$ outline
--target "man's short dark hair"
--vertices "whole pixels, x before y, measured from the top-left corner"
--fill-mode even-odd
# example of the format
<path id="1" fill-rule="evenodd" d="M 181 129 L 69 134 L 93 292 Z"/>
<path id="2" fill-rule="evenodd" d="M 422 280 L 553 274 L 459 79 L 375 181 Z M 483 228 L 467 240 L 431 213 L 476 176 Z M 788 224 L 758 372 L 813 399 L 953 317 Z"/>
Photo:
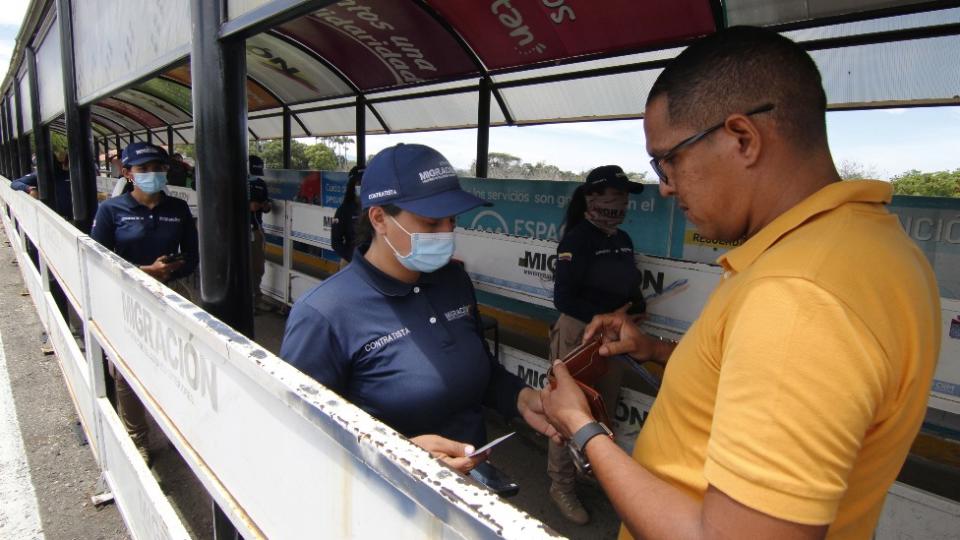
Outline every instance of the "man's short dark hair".
<path id="1" fill-rule="evenodd" d="M 825 121 L 826 99 L 818 69 L 811 57 L 797 44 L 775 32 L 755 27 L 740 26 L 726 29 L 706 37 L 690 46 L 665 68 L 651 89 L 647 103 L 662 95 L 667 97 L 670 122 L 699 130 L 722 121 L 727 115 L 744 112 L 768 103 L 776 105 L 771 114 L 782 134 L 799 147 L 809 149 L 826 142 L 826 125 Z"/>

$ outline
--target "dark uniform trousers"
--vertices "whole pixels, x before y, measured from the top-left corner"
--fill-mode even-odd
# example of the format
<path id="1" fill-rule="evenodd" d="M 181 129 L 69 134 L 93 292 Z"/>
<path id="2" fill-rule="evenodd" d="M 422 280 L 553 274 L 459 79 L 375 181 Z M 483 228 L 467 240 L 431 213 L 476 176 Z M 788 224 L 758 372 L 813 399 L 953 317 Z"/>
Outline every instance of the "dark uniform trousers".
<path id="1" fill-rule="evenodd" d="M 250 258 L 252 286 L 253 296 L 255 305 L 262 298 L 261 283 L 265 270 L 265 239 L 260 227 L 254 227 L 251 232 Z"/>

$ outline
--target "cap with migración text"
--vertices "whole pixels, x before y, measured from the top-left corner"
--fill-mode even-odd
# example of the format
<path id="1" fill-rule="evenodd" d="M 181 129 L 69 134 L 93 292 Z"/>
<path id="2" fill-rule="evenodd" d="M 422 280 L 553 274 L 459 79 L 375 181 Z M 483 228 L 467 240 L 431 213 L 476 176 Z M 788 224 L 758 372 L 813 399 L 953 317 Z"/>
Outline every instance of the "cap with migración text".
<path id="1" fill-rule="evenodd" d="M 144 164 L 153 161 L 168 162 L 168 154 L 163 148 L 149 143 L 137 142 L 128 145 L 122 152 L 122 164 L 126 167 Z"/>
<path id="2" fill-rule="evenodd" d="M 441 218 L 457 215 L 480 206 L 493 206 L 482 199 L 463 190 L 455 170 L 439 152 L 425 145 L 402 143 L 383 150 L 373 157 L 364 173 L 361 191 L 362 207 L 393 205 L 421 216 L 432 218 Z"/>

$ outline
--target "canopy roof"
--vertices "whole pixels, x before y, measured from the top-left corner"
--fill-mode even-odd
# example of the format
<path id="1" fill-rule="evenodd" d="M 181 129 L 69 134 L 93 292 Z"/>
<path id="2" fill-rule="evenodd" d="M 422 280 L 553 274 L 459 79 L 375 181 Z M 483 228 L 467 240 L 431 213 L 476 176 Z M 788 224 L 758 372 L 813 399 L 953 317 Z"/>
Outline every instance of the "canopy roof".
<path id="1" fill-rule="evenodd" d="M 492 86 L 490 125 L 512 125 L 641 117 L 646 94 L 665 63 L 691 41 L 727 25 L 752 24 L 775 28 L 810 50 L 822 73 L 831 109 L 960 104 L 960 3 L 876 0 L 797 1 L 618 0 L 541 0 L 536 2 L 512 0 L 344 0 L 271 27 L 246 39 L 248 126 L 253 137 L 261 139 L 282 137 L 284 107 L 292 111 L 291 136 L 354 135 L 357 97 L 365 98 L 367 134 L 473 127 L 477 125 L 481 79 Z M 190 61 L 183 55 L 153 78 L 89 100 L 97 134 L 145 135 L 148 129 L 158 136 L 171 124 L 180 142 L 192 142 Z M 238 25 L 270 6 L 266 0 L 229 0 L 230 24 Z"/>

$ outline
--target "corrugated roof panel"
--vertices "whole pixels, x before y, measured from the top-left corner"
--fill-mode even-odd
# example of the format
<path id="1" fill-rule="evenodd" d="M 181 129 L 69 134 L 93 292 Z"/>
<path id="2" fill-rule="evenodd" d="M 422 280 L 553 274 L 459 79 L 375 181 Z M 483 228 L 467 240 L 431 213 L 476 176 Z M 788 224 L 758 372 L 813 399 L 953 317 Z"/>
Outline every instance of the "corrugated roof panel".
<path id="1" fill-rule="evenodd" d="M 356 108 L 352 106 L 312 112 L 298 112 L 297 115 L 314 136 L 355 135 L 356 131 Z M 368 107 L 365 122 L 368 133 L 380 133 L 384 132 L 379 122 Z"/>
<path id="2" fill-rule="evenodd" d="M 402 131 L 425 130 L 476 126 L 478 111 L 478 92 L 474 92 L 445 95 L 391 102 L 378 103 L 374 106 L 392 131 Z M 500 124 L 505 122 L 502 113 L 495 100 L 491 100 L 491 123 Z"/>
<path id="3" fill-rule="evenodd" d="M 281 138 L 283 134 L 283 121 L 281 115 L 258 118 L 252 118 L 248 119 L 248 126 L 260 139 L 266 139 Z M 295 119 L 291 119 L 291 136 L 295 138 L 309 136 Z"/>
<path id="4" fill-rule="evenodd" d="M 160 119 L 164 124 L 176 124 L 184 122 L 188 122 L 192 120 L 190 114 L 182 110 L 170 103 L 151 94 L 134 89 L 129 89 L 115 94 L 115 97 L 149 112 Z"/>
<path id="5" fill-rule="evenodd" d="M 800 42 L 832 38 L 847 37 L 872 33 L 908 29 L 913 29 L 960 22 L 960 8 L 951 9 L 872 19 L 783 32 L 783 35 L 795 41 Z"/>
<path id="6" fill-rule="evenodd" d="M 821 72 L 830 107 L 875 106 L 928 102 L 951 103 L 960 104 L 960 64 L 957 59 L 960 48 L 960 36 L 951 36 L 815 51 L 812 55 Z"/>
<path id="7" fill-rule="evenodd" d="M 500 91 L 517 123 L 530 122 L 543 122 L 553 120 L 585 120 L 624 117 L 638 117 L 643 114 L 646 97 L 661 69 L 646 71 L 509 88 Z"/>
<path id="8" fill-rule="evenodd" d="M 119 132 L 122 134 L 129 131 L 133 131 L 134 132 L 143 130 L 143 126 L 135 121 L 111 109 L 98 105 L 91 105 L 91 111 L 92 113 L 118 124 L 123 129 Z"/>
<path id="9" fill-rule="evenodd" d="M 153 114 L 130 103 L 121 100 L 117 97 L 112 97 L 101 100 L 98 104 L 103 107 L 108 108 L 129 118 L 137 122 L 141 125 L 147 128 L 155 128 L 165 126 L 165 122 Z"/>

